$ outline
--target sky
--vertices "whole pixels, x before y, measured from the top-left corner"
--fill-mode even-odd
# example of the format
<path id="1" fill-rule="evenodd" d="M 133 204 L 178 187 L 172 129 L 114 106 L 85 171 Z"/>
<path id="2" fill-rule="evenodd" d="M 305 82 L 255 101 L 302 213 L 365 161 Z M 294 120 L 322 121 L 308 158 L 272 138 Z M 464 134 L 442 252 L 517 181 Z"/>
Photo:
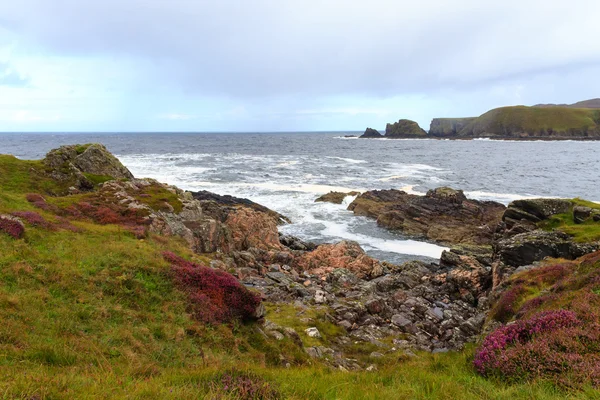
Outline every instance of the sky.
<path id="1" fill-rule="evenodd" d="M 477 116 L 492 108 L 509 105 L 547 103 L 570 103 L 600 96 L 600 1 L 476 0 L 368 0 L 21 0 L 0 2 L 0 131 L 252 131 L 360 131 L 368 127 L 383 129 L 386 123 L 403 118 L 414 119 L 427 130 L 433 117 Z"/>

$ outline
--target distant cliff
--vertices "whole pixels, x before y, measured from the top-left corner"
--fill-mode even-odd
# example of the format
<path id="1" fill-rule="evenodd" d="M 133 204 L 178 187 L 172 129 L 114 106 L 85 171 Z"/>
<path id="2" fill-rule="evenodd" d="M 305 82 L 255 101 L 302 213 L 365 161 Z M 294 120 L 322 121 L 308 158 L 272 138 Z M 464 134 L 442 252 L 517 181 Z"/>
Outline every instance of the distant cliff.
<path id="1" fill-rule="evenodd" d="M 444 137 L 455 136 L 461 131 L 470 123 L 477 119 L 476 117 L 470 117 L 466 118 L 434 118 L 431 123 L 429 133 L 430 136 L 440 137 Z"/>
<path id="2" fill-rule="evenodd" d="M 600 109 L 592 109 L 561 107 L 537 107 L 516 106 L 493 109 L 474 119 L 456 134 L 457 137 L 497 137 L 521 139 L 533 138 L 552 139 L 591 138 L 600 138 Z"/>

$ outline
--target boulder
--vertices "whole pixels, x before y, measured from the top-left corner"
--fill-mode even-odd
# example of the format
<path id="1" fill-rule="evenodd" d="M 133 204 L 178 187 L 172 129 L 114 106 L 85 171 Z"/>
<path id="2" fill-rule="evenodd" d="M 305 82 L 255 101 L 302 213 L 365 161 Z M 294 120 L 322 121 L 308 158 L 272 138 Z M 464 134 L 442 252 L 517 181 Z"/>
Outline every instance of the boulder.
<path id="1" fill-rule="evenodd" d="M 573 209 L 573 219 L 575 223 L 580 224 L 584 222 L 589 218 L 592 216 L 593 210 L 593 209 L 589 207 L 579 206 L 575 206 Z"/>
<path id="2" fill-rule="evenodd" d="M 76 174 L 75 170 L 84 173 L 109 177 L 116 179 L 133 179 L 132 173 L 114 156 L 108 151 L 104 145 L 95 143 L 97 144 L 77 145 L 67 145 L 50 151 L 43 160 L 43 164 L 52 171 L 61 173 L 66 176 Z"/>
<path id="3" fill-rule="evenodd" d="M 367 128 L 363 134 L 358 138 L 381 138 L 384 136 L 382 135 L 381 135 L 379 131 L 376 130 L 371 128 Z"/>

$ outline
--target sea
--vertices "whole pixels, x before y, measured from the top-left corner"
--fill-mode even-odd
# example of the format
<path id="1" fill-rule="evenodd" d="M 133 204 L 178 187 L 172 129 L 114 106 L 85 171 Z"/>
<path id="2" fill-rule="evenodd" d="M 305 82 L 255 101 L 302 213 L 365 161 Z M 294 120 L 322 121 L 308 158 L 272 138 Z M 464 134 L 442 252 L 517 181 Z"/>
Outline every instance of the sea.
<path id="1" fill-rule="evenodd" d="M 528 141 L 393 139 L 358 139 L 359 132 L 288 132 L 284 133 L 0 133 L 0 154 L 12 154 L 21 159 L 40 159 L 51 149 L 67 144 L 99 142 L 103 144 L 127 166 L 136 177 L 148 177 L 192 191 L 207 190 L 215 193 L 247 198 L 286 215 L 292 222 L 279 228 L 281 232 L 319 243 L 353 240 L 358 242 L 370 256 L 397 264 L 412 259 L 432 260 L 438 258 L 445 247 L 380 228 L 373 219 L 356 216 L 346 208 L 353 198 L 348 196 L 341 205 L 314 202 L 319 196 L 330 191 L 363 191 L 377 189 L 400 189 L 410 193 L 423 194 L 434 187 L 447 186 L 463 190 L 469 198 L 507 203 L 517 199 L 542 197 L 581 198 L 600 202 L 600 141 Z"/>

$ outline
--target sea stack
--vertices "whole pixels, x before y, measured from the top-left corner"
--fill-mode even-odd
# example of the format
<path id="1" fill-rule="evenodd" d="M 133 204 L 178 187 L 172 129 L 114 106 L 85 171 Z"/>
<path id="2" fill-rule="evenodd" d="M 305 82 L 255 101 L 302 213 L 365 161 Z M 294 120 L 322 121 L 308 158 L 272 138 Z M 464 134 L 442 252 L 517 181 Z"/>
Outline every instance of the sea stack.
<path id="1" fill-rule="evenodd" d="M 408 138 L 421 137 L 423 138 L 427 136 L 427 132 L 420 127 L 417 122 L 411 120 L 405 119 L 401 119 L 397 122 L 392 124 L 388 123 L 386 127 L 386 132 L 384 137 L 389 138 Z"/>
<path id="2" fill-rule="evenodd" d="M 379 131 L 376 130 L 371 128 L 367 128 L 364 133 L 364 134 L 359 137 L 360 138 L 381 138 L 384 136 L 382 135 L 381 135 Z"/>

